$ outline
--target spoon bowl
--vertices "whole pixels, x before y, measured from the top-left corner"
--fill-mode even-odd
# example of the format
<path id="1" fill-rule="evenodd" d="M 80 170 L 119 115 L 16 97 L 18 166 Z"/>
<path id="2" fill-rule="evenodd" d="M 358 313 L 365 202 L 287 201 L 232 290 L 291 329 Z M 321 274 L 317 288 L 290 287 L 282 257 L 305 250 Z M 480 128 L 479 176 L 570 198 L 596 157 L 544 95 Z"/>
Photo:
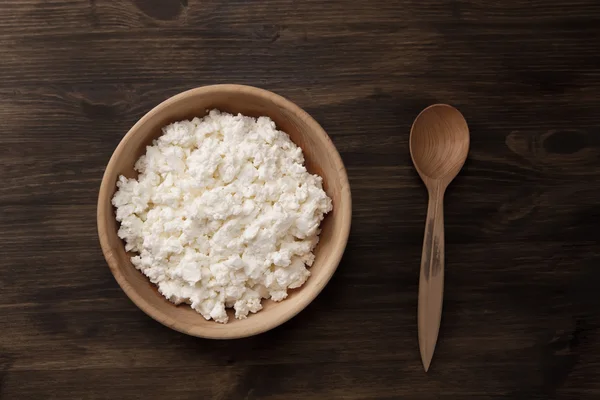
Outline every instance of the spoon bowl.
<path id="1" fill-rule="evenodd" d="M 412 159 L 416 169 L 428 189 L 429 198 L 422 254 L 419 286 L 418 315 L 419 346 L 425 372 L 429 369 L 437 341 L 442 312 L 444 277 L 444 251 L 445 247 L 444 234 L 443 199 L 446 188 L 463 166 L 467 156 L 470 141 L 468 125 L 460 112 L 453 107 L 443 104 L 436 104 L 425 109 L 418 115 L 413 124 L 410 136 L 410 150 Z"/>
<path id="2" fill-rule="evenodd" d="M 426 108 L 418 115 L 413 124 L 410 137 L 410 151 L 413 162 L 422 179 L 445 180 L 449 182 L 458 174 L 466 159 L 470 142 L 468 126 L 462 114 L 454 107 L 444 104 L 437 104 Z"/>

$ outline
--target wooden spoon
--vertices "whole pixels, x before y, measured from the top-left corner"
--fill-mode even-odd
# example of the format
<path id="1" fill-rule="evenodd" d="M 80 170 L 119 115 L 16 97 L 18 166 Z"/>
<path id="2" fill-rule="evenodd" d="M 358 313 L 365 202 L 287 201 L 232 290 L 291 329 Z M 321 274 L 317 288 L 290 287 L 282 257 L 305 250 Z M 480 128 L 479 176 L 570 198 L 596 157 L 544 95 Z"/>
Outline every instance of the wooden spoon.
<path id="1" fill-rule="evenodd" d="M 429 198 L 421 264 L 418 305 L 418 328 L 420 352 L 425 372 L 429 369 L 437 340 L 441 319 L 443 296 L 444 266 L 444 236 L 443 199 L 446 188 L 462 168 L 467 156 L 470 140 L 467 122 L 459 111 L 450 105 L 437 104 L 424 109 L 416 118 L 411 129 L 410 140 L 410 150 L 413 163 L 428 190 Z"/>

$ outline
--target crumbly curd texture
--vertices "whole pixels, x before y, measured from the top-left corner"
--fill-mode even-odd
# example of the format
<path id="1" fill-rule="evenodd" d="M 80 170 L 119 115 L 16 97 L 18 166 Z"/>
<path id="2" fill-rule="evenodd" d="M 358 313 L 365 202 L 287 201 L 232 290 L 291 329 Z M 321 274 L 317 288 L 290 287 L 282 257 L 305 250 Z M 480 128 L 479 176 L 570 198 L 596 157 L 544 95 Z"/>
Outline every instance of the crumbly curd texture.
<path id="1" fill-rule="evenodd" d="M 332 210 L 332 202 L 322 188 L 322 178 L 306 171 L 302 150 L 267 117 L 255 118 L 212 110 L 207 116 L 173 123 L 163 128 L 163 133 L 136 163 L 137 178 L 119 177 L 116 192 L 112 200 L 120 226 L 118 234 L 126 243 L 126 250 L 137 253 L 130 261 L 157 286 L 160 293 L 175 304 L 188 303 L 206 319 L 224 323 L 229 320 L 225 308 L 233 307 L 236 318 L 242 319 L 262 309 L 261 299 L 284 300 L 289 289 L 298 288 L 308 279 L 314 258 L 313 250 L 318 241 L 319 226 L 325 214 Z"/>

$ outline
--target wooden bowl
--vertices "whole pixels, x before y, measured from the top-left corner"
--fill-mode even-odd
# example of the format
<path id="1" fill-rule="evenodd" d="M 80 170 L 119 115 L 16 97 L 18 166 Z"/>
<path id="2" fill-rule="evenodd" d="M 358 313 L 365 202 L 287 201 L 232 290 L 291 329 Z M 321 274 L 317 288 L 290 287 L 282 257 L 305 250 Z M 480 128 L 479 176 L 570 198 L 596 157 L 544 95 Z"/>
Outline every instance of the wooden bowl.
<path id="1" fill-rule="evenodd" d="M 346 171 L 340 156 L 329 137 L 319 124 L 298 106 L 278 95 L 258 88 L 236 85 L 215 85 L 193 89 L 177 95 L 158 105 L 139 120 L 124 137 L 111 157 L 104 174 L 100 189 L 97 208 L 97 219 L 99 238 L 104 255 L 115 278 L 128 297 L 144 312 L 159 322 L 175 330 L 198 337 L 221 339 L 246 337 L 272 329 L 293 317 L 308 305 L 325 286 L 338 266 L 346 245 L 351 225 L 351 195 Z M 161 134 L 161 128 L 172 122 L 204 116 L 209 110 L 214 108 L 234 114 L 241 113 L 248 116 L 267 116 L 274 120 L 278 128 L 289 134 L 293 142 L 302 148 L 308 171 L 320 175 L 323 179 L 325 192 L 333 199 L 333 211 L 328 214 L 321 225 L 320 241 L 315 251 L 316 256 L 309 279 L 301 288 L 290 290 L 288 298 L 279 303 L 263 299 L 263 309 L 243 320 L 235 319 L 230 311 L 229 323 L 224 324 L 208 321 L 186 304 L 176 306 L 164 298 L 153 284 L 129 262 L 132 254 L 125 251 L 124 244 L 117 234 L 118 227 L 111 201 L 116 189 L 116 181 L 121 174 L 132 178 L 137 175 L 133 168 L 135 161 L 145 152 L 146 146 Z"/>

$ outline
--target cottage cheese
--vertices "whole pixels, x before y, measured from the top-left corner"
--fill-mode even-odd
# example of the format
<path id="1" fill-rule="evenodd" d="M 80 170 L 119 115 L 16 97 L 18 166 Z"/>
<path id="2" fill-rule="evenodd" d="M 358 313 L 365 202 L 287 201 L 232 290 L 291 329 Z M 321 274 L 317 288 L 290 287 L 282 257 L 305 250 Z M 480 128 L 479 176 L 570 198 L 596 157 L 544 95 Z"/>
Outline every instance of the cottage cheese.
<path id="1" fill-rule="evenodd" d="M 266 117 L 254 118 L 212 110 L 205 118 L 177 122 L 163 128 L 163 133 L 137 162 L 134 168 L 140 173 L 135 180 L 120 176 L 112 202 L 116 209 L 116 218 L 120 223 L 119 236 L 126 241 L 126 250 L 137 253 L 131 260 L 134 266 L 147 276 L 165 297 L 176 304 L 187 303 L 206 318 L 225 323 L 229 320 L 225 308 L 233 307 L 237 319 L 262 310 L 261 299 L 284 300 L 287 296 L 287 290 L 300 287 L 311 274 L 306 267 L 312 265 L 314 258 L 312 251 L 318 241 L 319 225 L 325 214 L 332 209 L 331 201 L 322 188 L 322 178 L 307 172 L 302 152 L 284 132 L 277 130 L 274 122 Z"/>

